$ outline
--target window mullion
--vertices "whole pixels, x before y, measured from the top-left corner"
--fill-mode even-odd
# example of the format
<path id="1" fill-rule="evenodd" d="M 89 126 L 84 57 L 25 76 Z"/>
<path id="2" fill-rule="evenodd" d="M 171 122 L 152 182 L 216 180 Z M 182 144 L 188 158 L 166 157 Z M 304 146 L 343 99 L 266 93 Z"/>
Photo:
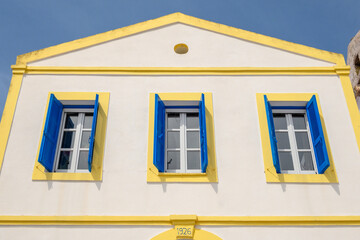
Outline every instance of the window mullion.
<path id="1" fill-rule="evenodd" d="M 84 118 L 85 113 L 79 113 L 78 116 L 78 120 L 77 124 L 76 129 L 73 152 L 71 164 L 71 172 L 76 172 L 76 168 L 79 154 L 80 144 L 81 133 L 82 129 L 82 125 Z"/>
<path id="2" fill-rule="evenodd" d="M 186 172 L 187 167 L 186 164 L 186 148 L 185 150 L 186 143 L 185 130 L 186 132 L 185 123 L 186 117 L 186 113 L 181 113 L 180 116 L 180 166 L 181 172 Z"/>
<path id="3" fill-rule="evenodd" d="M 289 136 L 290 143 L 291 153 L 293 160 L 294 169 L 297 174 L 301 172 L 299 159 L 297 149 L 295 134 L 293 121 L 292 116 L 292 114 L 286 114 L 287 124 L 288 124 Z"/>

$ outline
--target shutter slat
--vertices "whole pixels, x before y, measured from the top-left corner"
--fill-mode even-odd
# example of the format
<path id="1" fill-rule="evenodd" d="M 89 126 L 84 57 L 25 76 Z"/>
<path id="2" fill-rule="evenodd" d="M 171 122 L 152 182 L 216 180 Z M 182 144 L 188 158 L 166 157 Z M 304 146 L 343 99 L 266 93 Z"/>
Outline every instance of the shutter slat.
<path id="1" fill-rule="evenodd" d="M 317 104 L 316 97 L 314 94 L 307 104 L 306 109 L 309 125 L 312 138 L 313 145 L 318 171 L 319 174 L 323 174 L 330 165 L 329 159 L 328 155 L 322 126 L 318 108 Z"/>
<path id="2" fill-rule="evenodd" d="M 266 110 L 267 119 L 269 131 L 270 140 L 272 155 L 273 163 L 277 173 L 281 173 L 280 165 L 279 160 L 278 152 L 277 147 L 277 142 L 275 133 L 275 129 L 274 125 L 272 109 L 270 104 L 268 100 L 266 95 L 264 95 L 265 106 Z"/>
<path id="3" fill-rule="evenodd" d="M 39 155 L 38 162 L 44 166 L 47 171 L 52 172 L 55 158 L 57 144 L 59 131 L 61 120 L 62 115 L 63 107 L 62 103 L 58 100 L 56 98 L 52 93 L 50 97 L 49 104 L 47 114 L 41 145 Z"/>
<path id="4" fill-rule="evenodd" d="M 96 127 L 98 111 L 99 101 L 99 96 L 100 95 L 96 94 L 94 106 L 94 111 L 93 115 L 92 128 L 90 138 L 89 150 L 88 161 L 88 166 L 89 172 L 91 172 L 93 159 L 93 155 L 95 139 Z"/>
<path id="5" fill-rule="evenodd" d="M 165 158 L 164 159 L 165 149 L 165 106 L 163 102 L 158 95 L 159 94 L 155 94 L 155 109 L 154 130 L 154 144 L 153 163 L 157 168 L 159 172 L 164 172 Z"/>
<path id="6" fill-rule="evenodd" d="M 205 101 L 204 94 L 201 95 L 201 100 L 199 104 L 199 116 L 200 130 L 200 134 L 201 154 L 201 171 L 205 174 L 208 164 L 207 143 L 206 123 L 206 114 Z"/>

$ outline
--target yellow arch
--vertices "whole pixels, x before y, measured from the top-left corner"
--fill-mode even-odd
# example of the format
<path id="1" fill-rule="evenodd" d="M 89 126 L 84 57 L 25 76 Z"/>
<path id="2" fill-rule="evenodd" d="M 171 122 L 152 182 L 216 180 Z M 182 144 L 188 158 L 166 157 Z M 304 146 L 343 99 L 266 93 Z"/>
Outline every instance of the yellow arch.
<path id="1" fill-rule="evenodd" d="M 195 240 L 222 240 L 221 238 L 214 234 L 204 230 L 198 229 L 195 228 L 194 235 L 192 239 Z M 175 229 L 171 229 L 169 230 L 159 234 L 151 239 L 152 240 L 176 240 L 177 234 Z M 189 237 L 185 239 L 191 239 Z"/>

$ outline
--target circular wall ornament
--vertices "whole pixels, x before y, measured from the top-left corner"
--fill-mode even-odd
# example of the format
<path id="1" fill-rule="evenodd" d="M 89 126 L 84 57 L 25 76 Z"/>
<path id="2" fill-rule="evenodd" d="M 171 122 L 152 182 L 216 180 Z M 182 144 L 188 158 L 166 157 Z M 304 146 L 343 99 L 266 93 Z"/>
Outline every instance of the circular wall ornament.
<path id="1" fill-rule="evenodd" d="M 180 43 L 174 46 L 174 51 L 178 54 L 186 54 L 188 51 L 188 47 L 187 45 L 183 43 Z"/>

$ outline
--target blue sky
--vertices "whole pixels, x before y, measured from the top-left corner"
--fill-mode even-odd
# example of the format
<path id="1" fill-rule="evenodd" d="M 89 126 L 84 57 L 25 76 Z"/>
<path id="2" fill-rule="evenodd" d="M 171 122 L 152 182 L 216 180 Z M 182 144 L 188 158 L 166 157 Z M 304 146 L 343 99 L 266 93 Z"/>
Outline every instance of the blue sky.
<path id="1" fill-rule="evenodd" d="M 360 0 L 302 0 L 298 1 L 280 0 L 192 0 L 101 0 L 63 0 L 59 1 L 51 0 L 0 0 L 0 113 L 2 113 L 11 79 L 11 65 L 15 64 L 16 56 L 36 50 L 103 32 L 152 19 L 175 12 L 179 12 L 207 20 L 298 43 L 321 49 L 346 55 L 348 43 L 351 39 L 360 29 Z"/>

